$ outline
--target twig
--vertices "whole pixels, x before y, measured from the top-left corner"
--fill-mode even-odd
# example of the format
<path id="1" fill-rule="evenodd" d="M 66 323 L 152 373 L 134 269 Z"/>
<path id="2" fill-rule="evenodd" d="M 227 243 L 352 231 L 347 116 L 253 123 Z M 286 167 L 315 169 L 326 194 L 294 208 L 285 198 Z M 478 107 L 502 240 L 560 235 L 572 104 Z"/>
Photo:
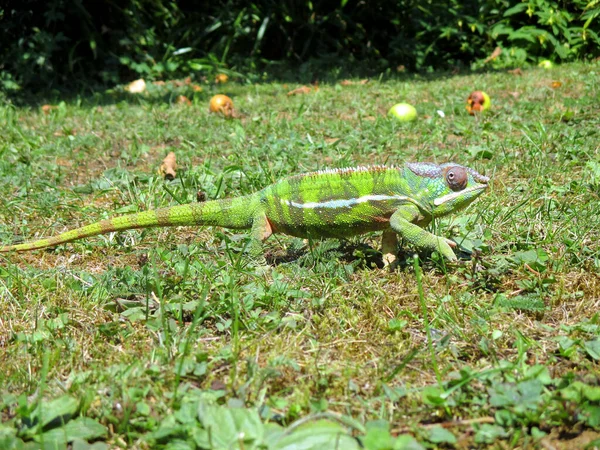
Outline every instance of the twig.
<path id="1" fill-rule="evenodd" d="M 478 418 L 450 421 L 439 423 L 417 425 L 422 428 L 429 429 L 439 426 L 443 428 L 451 428 L 470 425 L 472 424 L 489 423 L 495 423 L 495 418 L 488 416 Z M 412 430 L 413 427 L 409 426 L 402 426 L 404 427 L 395 428 L 391 430 L 391 434 L 403 434 Z"/>
<path id="2" fill-rule="evenodd" d="M 526 263 L 525 262 L 524 267 L 532 273 L 538 276 L 540 276 L 540 273 L 531 267 Z"/>
<path id="3" fill-rule="evenodd" d="M 366 433 L 366 429 L 358 422 L 353 419 L 337 413 L 331 412 L 320 412 L 318 413 L 311 414 L 295 421 L 285 430 L 284 435 L 289 435 L 296 429 L 300 426 L 311 421 L 322 419 L 327 419 L 334 420 L 345 426 L 353 428 L 360 433 Z"/>

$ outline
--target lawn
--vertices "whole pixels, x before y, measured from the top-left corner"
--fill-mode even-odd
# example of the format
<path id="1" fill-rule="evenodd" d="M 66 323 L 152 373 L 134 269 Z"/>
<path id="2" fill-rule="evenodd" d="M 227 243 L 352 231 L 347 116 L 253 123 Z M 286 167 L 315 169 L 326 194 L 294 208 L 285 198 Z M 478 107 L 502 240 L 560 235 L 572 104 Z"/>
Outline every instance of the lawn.
<path id="1" fill-rule="evenodd" d="M 163 228 L 104 235 L 45 250 L 0 256 L 0 449 L 83 448 L 246 449 L 412 449 L 436 447 L 479 448 L 592 448 L 600 446 L 600 63 L 524 69 L 521 74 L 497 73 L 373 79 L 366 84 L 325 83 L 305 94 L 286 95 L 299 84 L 203 84 L 201 93 L 184 84 L 150 85 L 146 93 L 134 95 L 118 89 L 16 106 L 5 100 L 0 106 L 0 181 L 0 242 L 6 244 L 49 235 L 117 215 L 182 203 L 249 194 L 286 176 L 325 168 L 424 161 L 461 163 L 492 177 L 491 188 L 465 211 L 433 224 L 430 229 L 461 244 L 458 263 L 446 263 L 435 253 L 414 258 L 412 248 L 402 248 L 395 271 L 383 270 L 376 232 L 346 241 L 309 242 L 277 234 L 264 244 L 268 268 L 255 264 L 245 251 L 247 234 L 215 228 Z M 209 98 L 223 92 L 234 100 L 238 116 L 231 120 L 208 112 Z M 484 89 L 492 99 L 492 109 L 473 117 L 467 113 L 464 102 L 473 89 Z M 419 119 L 406 125 L 385 117 L 388 108 L 401 100 L 416 105 Z M 169 151 L 177 154 L 177 177 L 167 182 L 157 170 Z M 184 94 L 192 103 L 177 101 Z"/>

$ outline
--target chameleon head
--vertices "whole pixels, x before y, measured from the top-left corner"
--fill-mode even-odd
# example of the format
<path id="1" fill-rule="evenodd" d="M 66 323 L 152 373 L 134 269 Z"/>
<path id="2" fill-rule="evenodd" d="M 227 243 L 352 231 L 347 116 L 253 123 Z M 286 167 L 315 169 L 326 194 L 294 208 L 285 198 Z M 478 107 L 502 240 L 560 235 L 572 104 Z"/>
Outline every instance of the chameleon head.
<path id="1" fill-rule="evenodd" d="M 409 164 L 410 170 L 421 177 L 430 178 L 426 190 L 427 202 L 433 216 L 438 217 L 452 213 L 466 207 L 487 189 L 489 178 L 480 174 L 475 170 L 453 163 L 447 163 L 439 165 L 427 163 Z"/>

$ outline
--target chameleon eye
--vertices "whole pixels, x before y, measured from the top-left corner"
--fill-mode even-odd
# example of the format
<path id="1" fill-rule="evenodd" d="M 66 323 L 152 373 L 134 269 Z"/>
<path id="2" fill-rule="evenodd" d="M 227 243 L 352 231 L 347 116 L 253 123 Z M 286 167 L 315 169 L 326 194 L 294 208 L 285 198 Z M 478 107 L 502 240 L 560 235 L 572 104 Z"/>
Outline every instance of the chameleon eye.
<path id="1" fill-rule="evenodd" d="M 447 171 L 446 176 L 446 180 L 450 188 L 454 191 L 461 191 L 466 187 L 468 179 L 468 175 L 466 170 L 462 167 L 453 167 Z"/>

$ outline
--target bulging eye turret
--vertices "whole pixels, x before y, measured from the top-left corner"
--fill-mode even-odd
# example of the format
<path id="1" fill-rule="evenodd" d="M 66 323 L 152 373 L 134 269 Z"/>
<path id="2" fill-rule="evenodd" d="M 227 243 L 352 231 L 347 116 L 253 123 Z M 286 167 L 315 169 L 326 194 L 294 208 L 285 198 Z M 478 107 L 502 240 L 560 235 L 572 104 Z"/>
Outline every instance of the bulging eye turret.
<path id="1" fill-rule="evenodd" d="M 467 185 L 468 179 L 468 175 L 467 170 L 463 167 L 451 167 L 446 173 L 446 181 L 451 190 L 456 191 L 460 191 L 464 189 Z"/>

